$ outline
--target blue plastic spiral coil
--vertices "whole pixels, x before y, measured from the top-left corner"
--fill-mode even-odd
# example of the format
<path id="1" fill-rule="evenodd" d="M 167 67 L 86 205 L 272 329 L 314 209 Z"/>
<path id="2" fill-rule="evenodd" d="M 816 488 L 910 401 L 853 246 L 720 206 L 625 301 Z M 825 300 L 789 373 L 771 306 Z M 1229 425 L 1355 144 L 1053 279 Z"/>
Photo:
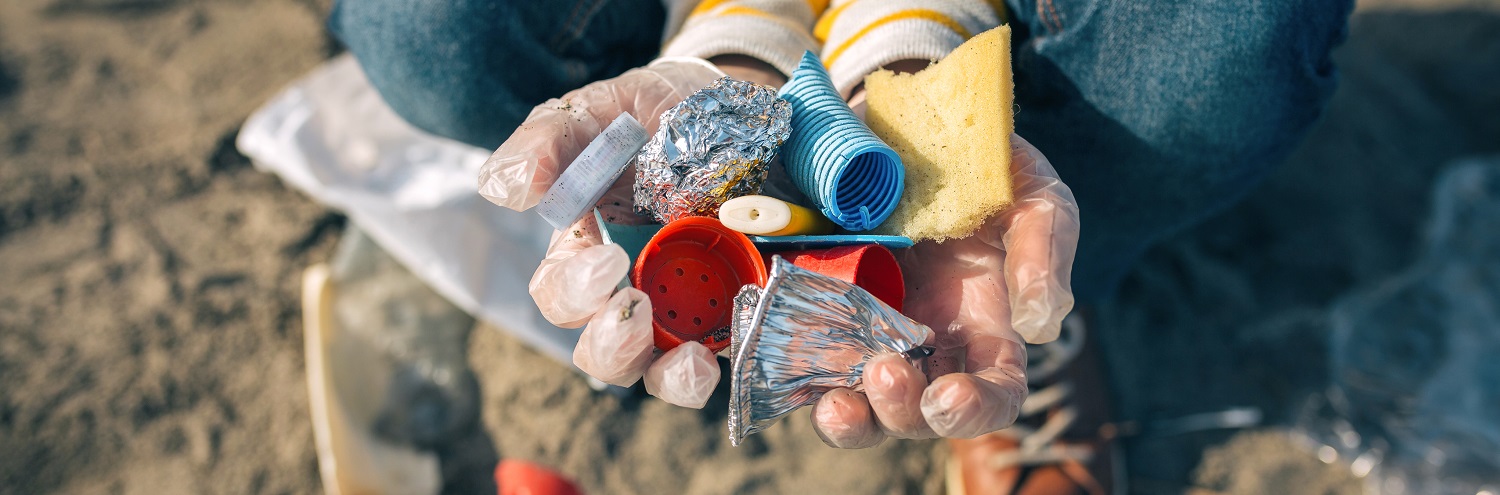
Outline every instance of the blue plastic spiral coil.
<path id="1" fill-rule="evenodd" d="M 862 231 L 876 228 L 893 213 L 902 195 L 905 170 L 898 155 L 872 132 L 852 111 L 836 89 L 821 62 L 812 52 L 806 52 L 790 81 L 779 92 L 780 97 L 790 102 L 792 110 L 791 133 L 782 149 L 784 166 L 797 187 L 812 200 L 820 211 L 836 224 L 850 231 Z"/>

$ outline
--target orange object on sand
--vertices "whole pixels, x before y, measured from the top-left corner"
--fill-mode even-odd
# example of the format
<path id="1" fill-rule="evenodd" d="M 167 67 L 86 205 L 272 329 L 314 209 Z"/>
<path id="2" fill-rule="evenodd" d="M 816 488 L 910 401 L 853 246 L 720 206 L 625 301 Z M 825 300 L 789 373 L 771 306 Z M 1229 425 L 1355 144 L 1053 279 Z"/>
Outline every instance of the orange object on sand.
<path id="1" fill-rule="evenodd" d="M 570 481 L 554 471 L 534 463 L 515 460 L 501 460 L 495 471 L 495 478 L 498 488 L 498 495 L 582 495 L 583 492 Z"/>

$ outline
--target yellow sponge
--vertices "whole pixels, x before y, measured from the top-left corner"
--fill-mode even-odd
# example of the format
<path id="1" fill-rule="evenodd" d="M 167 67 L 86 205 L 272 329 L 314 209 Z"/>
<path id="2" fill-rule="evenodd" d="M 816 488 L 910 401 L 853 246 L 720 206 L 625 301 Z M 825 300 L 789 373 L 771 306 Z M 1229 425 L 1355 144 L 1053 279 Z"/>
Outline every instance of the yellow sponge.
<path id="1" fill-rule="evenodd" d="M 990 216 L 1012 203 L 1010 136 L 1014 128 L 1012 109 L 1013 89 L 1010 55 L 1010 27 L 1001 26 L 971 38 L 939 62 L 915 74 L 897 74 L 883 69 L 866 77 L 867 121 L 870 128 L 899 154 L 906 169 L 904 197 L 891 217 L 878 229 L 882 233 L 903 235 L 916 240 L 962 238 L 974 233 Z"/>

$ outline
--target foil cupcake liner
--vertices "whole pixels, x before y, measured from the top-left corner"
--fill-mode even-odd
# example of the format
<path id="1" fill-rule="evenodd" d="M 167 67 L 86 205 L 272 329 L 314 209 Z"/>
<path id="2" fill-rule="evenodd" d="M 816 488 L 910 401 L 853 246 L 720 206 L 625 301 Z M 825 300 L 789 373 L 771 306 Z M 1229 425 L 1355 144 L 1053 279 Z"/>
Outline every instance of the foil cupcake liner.
<path id="1" fill-rule="evenodd" d="M 928 327 L 911 320 L 853 284 L 797 267 L 778 256 L 773 258 L 770 278 L 764 288 L 746 284 L 735 298 L 731 348 L 732 368 L 728 426 L 732 445 L 739 445 L 746 436 L 762 431 L 793 410 L 815 403 L 824 393 L 839 387 L 862 390 L 862 374 L 865 364 L 881 354 L 898 353 L 925 372 L 926 357 L 932 354 L 932 348 L 923 345 L 933 333 Z"/>

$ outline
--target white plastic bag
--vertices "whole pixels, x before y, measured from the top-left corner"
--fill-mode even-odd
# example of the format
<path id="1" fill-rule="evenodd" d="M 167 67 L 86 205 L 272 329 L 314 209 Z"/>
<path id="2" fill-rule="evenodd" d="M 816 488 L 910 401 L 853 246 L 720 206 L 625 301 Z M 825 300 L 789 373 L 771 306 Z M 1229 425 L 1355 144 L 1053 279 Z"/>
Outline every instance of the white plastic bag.
<path id="1" fill-rule="evenodd" d="M 580 331 L 560 329 L 548 323 L 535 308 L 526 285 L 544 253 L 551 228 L 536 213 L 517 213 L 488 203 L 476 193 L 477 170 L 489 155 L 489 151 L 428 134 L 411 126 L 392 111 L 366 79 L 356 60 L 348 54 L 334 58 L 274 97 L 247 120 L 238 137 L 237 147 L 261 169 L 273 172 L 314 199 L 340 211 L 418 277 L 456 305 L 478 317 L 508 331 L 548 355 L 571 366 L 571 355 Z"/>
<path id="2" fill-rule="evenodd" d="M 331 495 L 427 495 L 439 493 L 443 484 L 438 455 L 391 442 L 371 433 L 370 427 L 390 386 L 390 371 L 380 352 L 339 326 L 334 313 L 334 296 L 329 267 L 321 264 L 307 269 L 303 278 L 304 338 L 312 424 L 324 491 Z"/>
<path id="3" fill-rule="evenodd" d="M 1367 493 L 1396 495 L 1497 493 L 1500 489 L 1500 375 L 1500 248 L 1500 157 L 1461 161 L 1443 173 L 1435 183 L 1433 215 L 1423 257 L 1402 274 L 1345 295 L 1330 310 L 1332 385 L 1325 403 L 1314 402 L 1300 423 L 1304 434 L 1320 444 L 1320 458 L 1347 458 L 1354 474 L 1366 480 Z"/>

